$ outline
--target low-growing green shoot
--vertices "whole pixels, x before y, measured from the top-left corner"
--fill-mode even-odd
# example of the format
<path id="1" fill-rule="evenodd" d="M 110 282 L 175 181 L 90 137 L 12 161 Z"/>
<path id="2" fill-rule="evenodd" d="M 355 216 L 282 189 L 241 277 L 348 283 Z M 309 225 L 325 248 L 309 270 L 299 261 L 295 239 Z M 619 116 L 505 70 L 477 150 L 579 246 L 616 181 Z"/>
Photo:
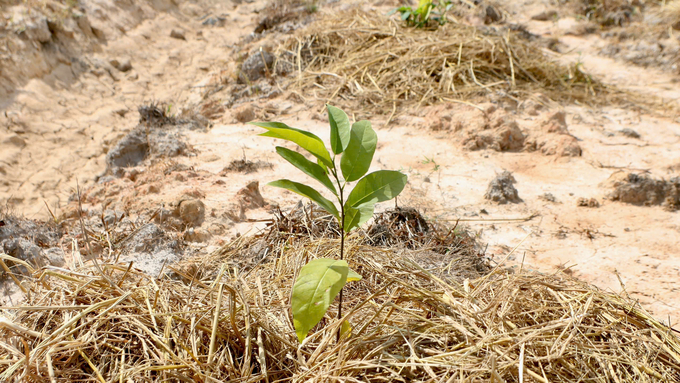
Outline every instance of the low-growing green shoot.
<path id="1" fill-rule="evenodd" d="M 404 20 L 408 26 L 421 28 L 436 25 L 442 26 L 447 22 L 446 13 L 453 7 L 453 3 L 448 0 L 420 0 L 417 8 L 415 9 L 409 6 L 404 6 L 394 9 L 387 14 L 390 15 L 399 12 L 402 20 Z"/>
<path id="2" fill-rule="evenodd" d="M 291 305 L 295 330 L 300 342 L 304 340 L 311 329 L 319 323 L 339 293 L 338 319 L 342 319 L 342 289 L 347 282 L 360 280 L 361 276 L 350 269 L 344 258 L 344 247 L 346 234 L 364 224 L 372 217 L 376 204 L 395 198 L 404 188 L 407 182 L 407 176 L 399 171 L 381 170 L 368 173 L 377 145 L 377 135 L 367 120 L 356 121 L 351 125 L 347 113 L 336 107 L 327 105 L 330 128 L 330 152 L 319 137 L 310 132 L 294 128 L 279 122 L 251 122 L 250 124 L 266 129 L 262 136 L 286 140 L 294 143 L 313 157 L 314 162 L 296 151 L 277 145 L 276 152 L 291 164 L 321 184 L 338 204 L 326 198 L 316 188 L 286 179 L 277 180 L 267 184 L 289 190 L 310 199 L 336 219 L 341 230 L 339 259 L 314 259 L 302 267 L 293 287 Z M 343 321 L 341 332 L 347 331 L 351 326 Z M 350 184 L 354 184 L 350 191 Z"/>

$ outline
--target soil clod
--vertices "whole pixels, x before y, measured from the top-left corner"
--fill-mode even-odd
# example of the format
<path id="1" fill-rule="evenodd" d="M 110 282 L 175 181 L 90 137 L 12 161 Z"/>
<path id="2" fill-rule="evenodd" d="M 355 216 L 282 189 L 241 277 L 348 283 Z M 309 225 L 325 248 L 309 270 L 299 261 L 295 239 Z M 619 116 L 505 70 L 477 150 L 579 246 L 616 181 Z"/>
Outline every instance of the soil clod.
<path id="1" fill-rule="evenodd" d="M 185 31 L 181 29 L 172 29 L 170 35 L 170 37 L 181 40 L 186 40 Z"/>
<path id="2" fill-rule="evenodd" d="M 594 198 L 578 198 L 577 203 L 577 207 L 583 207 L 596 208 L 600 207 L 600 203 Z"/>
<path id="3" fill-rule="evenodd" d="M 664 180 L 654 179 L 648 176 L 632 173 L 615 173 L 608 182 L 609 186 L 615 189 L 608 195 L 611 200 L 637 205 L 649 206 L 656 205 L 662 205 L 667 209 L 672 211 L 680 209 L 680 177 L 675 177 L 668 180 Z"/>
<path id="4" fill-rule="evenodd" d="M 517 189 L 513 185 L 516 181 L 510 172 L 504 171 L 491 181 L 487 190 L 484 196 L 484 198 L 500 204 L 514 203 L 518 203 L 522 202 L 518 195 Z"/>
<path id="5" fill-rule="evenodd" d="M 272 72 L 275 58 L 270 52 L 260 49 L 261 50 L 256 50 L 243 62 L 239 76 L 240 83 L 248 84 L 251 82 L 256 81 Z"/>
<path id="6" fill-rule="evenodd" d="M 256 172 L 262 169 L 270 169 L 274 167 L 270 162 L 258 161 L 254 162 L 250 160 L 244 159 L 240 159 L 231 161 L 229 165 L 223 169 L 220 173 L 221 176 L 226 176 L 230 173 L 236 172 L 241 173 L 247 174 Z"/>
<path id="7" fill-rule="evenodd" d="M 625 128 L 620 130 L 619 129 L 619 134 L 630 138 L 639 139 L 641 138 L 640 134 L 636 131 L 630 128 Z"/>

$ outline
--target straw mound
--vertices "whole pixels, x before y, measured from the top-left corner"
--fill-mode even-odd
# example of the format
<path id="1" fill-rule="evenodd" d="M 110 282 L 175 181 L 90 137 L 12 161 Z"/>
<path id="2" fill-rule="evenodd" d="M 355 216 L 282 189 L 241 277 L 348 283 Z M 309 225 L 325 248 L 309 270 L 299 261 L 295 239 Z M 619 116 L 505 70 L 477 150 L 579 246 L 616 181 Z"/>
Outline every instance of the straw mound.
<path id="1" fill-rule="evenodd" d="M 364 278 L 345 287 L 345 313 L 353 328 L 350 339 L 336 343 L 335 305 L 300 348 L 293 330 L 289 309 L 289 295 L 297 270 L 312 257 L 337 256 L 338 239 L 316 237 L 316 233 L 332 230 L 331 225 L 305 211 L 308 224 L 291 226 L 298 232 L 278 229 L 286 223 L 276 219 L 267 234 L 280 257 L 262 259 L 244 270 L 232 263 L 263 238 L 245 238 L 205 258 L 196 267 L 205 269 L 202 281 L 184 272 L 189 265 L 179 265 L 177 272 L 185 281 L 151 278 L 124 265 L 106 265 L 74 271 L 54 270 L 35 272 L 27 304 L 13 310 L 15 317 L 0 321 L 0 336 L 4 340 L 0 357 L 0 381 L 42 381 L 69 382 L 77 380 L 124 382 L 313 381 L 456 381 L 488 380 L 517 381 L 521 370 L 525 381 L 562 382 L 595 380 L 628 381 L 680 380 L 680 338 L 626 298 L 603 292 L 564 275 L 551 275 L 495 269 L 483 276 L 466 279 L 464 275 L 449 276 L 443 267 L 430 267 L 430 257 L 443 256 L 437 252 L 404 248 L 393 249 L 362 244 L 362 235 L 354 235 L 347 243 L 347 260 Z M 448 259 L 454 263 L 459 256 L 451 254 Z"/>
<path id="2" fill-rule="evenodd" d="M 640 10 L 645 7 L 645 1 L 633 0 L 583 0 L 580 5 L 582 14 L 588 18 L 597 22 L 603 26 L 623 26 L 629 23 L 634 16 L 639 16 Z"/>
<path id="3" fill-rule="evenodd" d="M 566 67 L 551 61 L 540 47 L 540 42 L 521 28 L 509 29 L 489 27 L 480 28 L 453 23 L 449 23 L 435 31 L 405 27 L 400 21 L 380 15 L 353 11 L 323 17 L 285 41 L 279 48 L 277 67 L 279 72 L 293 72 L 288 86 L 301 89 L 303 95 L 314 94 L 317 99 L 360 106 L 369 113 L 387 114 L 411 106 L 426 106 L 442 100 L 453 99 L 467 100 L 490 93 L 514 96 L 526 95 L 539 90 L 556 101 L 584 101 L 606 103 L 614 92 L 582 72 L 579 66 Z"/>

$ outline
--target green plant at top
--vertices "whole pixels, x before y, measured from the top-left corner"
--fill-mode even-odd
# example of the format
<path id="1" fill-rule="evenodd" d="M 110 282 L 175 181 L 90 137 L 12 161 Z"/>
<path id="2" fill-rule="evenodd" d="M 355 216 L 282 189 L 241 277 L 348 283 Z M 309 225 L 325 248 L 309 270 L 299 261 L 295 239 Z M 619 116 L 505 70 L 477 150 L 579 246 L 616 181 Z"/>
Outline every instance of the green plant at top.
<path id="1" fill-rule="evenodd" d="M 375 204 L 395 198 L 406 186 L 407 176 L 399 171 L 380 170 L 367 174 L 377 146 L 377 136 L 369 121 L 363 120 L 351 124 L 346 113 L 337 107 L 327 105 L 330 128 L 330 153 L 320 138 L 310 132 L 294 128 L 279 122 L 253 122 L 249 123 L 268 130 L 260 136 L 289 140 L 315 157 L 316 162 L 311 161 L 302 154 L 280 146 L 276 147 L 277 154 L 325 187 L 337 201 L 337 205 L 310 186 L 286 179 L 270 182 L 269 185 L 287 189 L 310 199 L 337 219 L 341 231 L 340 259 L 314 259 L 302 267 L 294 284 L 291 301 L 294 325 L 299 341 L 303 341 L 311 329 L 322 319 L 335 297 L 339 294 L 338 320 L 342 318 L 342 290 L 346 282 L 360 280 L 361 276 L 350 269 L 344 258 L 345 235 L 352 230 L 359 227 L 373 216 Z M 350 324 L 343 322 L 342 332 L 346 331 Z M 348 185 L 355 182 L 350 192 Z"/>
<path id="2" fill-rule="evenodd" d="M 409 6 L 404 6 L 394 9 L 387 14 L 390 15 L 399 12 L 402 20 L 406 21 L 407 25 L 421 28 L 426 27 L 432 24 L 431 22 L 436 22 L 439 26 L 443 25 L 447 22 L 446 13 L 453 7 L 453 3 L 448 0 L 419 0 L 418 8 L 414 9 Z"/>

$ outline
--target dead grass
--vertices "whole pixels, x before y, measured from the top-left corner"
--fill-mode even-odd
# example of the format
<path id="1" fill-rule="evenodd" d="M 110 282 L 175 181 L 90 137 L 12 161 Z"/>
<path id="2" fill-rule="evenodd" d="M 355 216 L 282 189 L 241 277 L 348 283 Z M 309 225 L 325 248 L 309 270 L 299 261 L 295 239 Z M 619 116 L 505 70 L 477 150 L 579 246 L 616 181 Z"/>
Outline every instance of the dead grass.
<path id="1" fill-rule="evenodd" d="M 680 341 L 674 331 L 656 320 L 629 299 L 594 288 L 563 274 L 547 275 L 523 271 L 514 272 L 497 267 L 480 272 L 465 267 L 476 262 L 456 262 L 472 253 L 450 252 L 446 255 L 421 247 L 410 249 L 405 246 L 387 247 L 367 245 L 361 232 L 348 240 L 348 263 L 365 278 L 345 289 L 346 317 L 354 326 L 350 340 L 335 342 L 338 323 L 330 313 L 301 346 L 297 343 L 288 308 L 290 290 L 297 271 L 310 258 L 337 255 L 338 240 L 320 233 L 332 234 L 333 226 L 322 216 L 304 209 L 292 216 L 279 217 L 260 237 L 242 238 L 207 257 L 198 258 L 178 266 L 176 279 L 148 277 L 128 265 L 104 264 L 101 274 L 88 266 L 74 271 L 54 269 L 32 270 L 35 279 L 25 284 L 31 293 L 23 306 L 4 310 L 0 322 L 0 380 L 10 382 L 132 381 L 203 382 L 236 381 L 250 382 L 317 381 L 375 382 L 388 381 L 432 382 L 517 381 L 558 382 L 589 381 L 678 381 L 680 377 Z M 432 260 L 445 260 L 460 273 L 451 274 Z"/>
<path id="2" fill-rule="evenodd" d="M 277 68 L 282 72 L 291 73 L 287 85 L 301 94 L 325 102 L 332 102 L 348 106 L 360 106 L 370 114 L 391 115 L 406 108 L 416 108 L 442 101 L 457 100 L 466 102 L 490 95 L 516 98 L 540 92 L 560 102 L 584 102 L 597 105 L 620 103 L 624 98 L 622 93 L 599 82 L 583 72 L 579 65 L 565 66 L 558 64 L 551 59 L 547 50 L 541 48 L 536 36 L 529 35 L 525 31 L 491 27 L 480 28 L 450 23 L 435 31 L 408 28 L 393 18 L 356 11 L 351 11 L 327 16 L 319 19 L 284 42 L 279 49 Z"/>

